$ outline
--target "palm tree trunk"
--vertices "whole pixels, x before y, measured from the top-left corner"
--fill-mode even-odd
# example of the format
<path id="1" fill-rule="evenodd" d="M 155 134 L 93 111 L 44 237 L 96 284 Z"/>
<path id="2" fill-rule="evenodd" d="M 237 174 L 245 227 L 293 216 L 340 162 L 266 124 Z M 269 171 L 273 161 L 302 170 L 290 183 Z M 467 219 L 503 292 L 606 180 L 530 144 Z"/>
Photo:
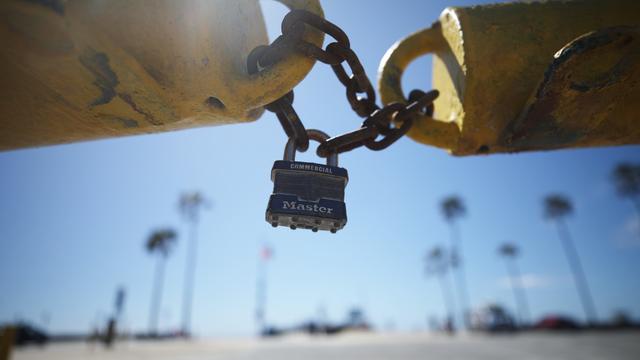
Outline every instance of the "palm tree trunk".
<path id="1" fill-rule="evenodd" d="M 466 274 L 464 268 L 464 260 L 462 252 L 462 248 L 460 232 L 454 221 L 450 222 L 451 234 L 452 251 L 457 258 L 457 265 L 458 269 L 455 273 L 457 274 L 456 279 L 458 294 L 461 310 L 461 316 L 462 324 L 468 329 L 470 329 L 469 308 L 470 302 L 467 287 Z"/>
<path id="2" fill-rule="evenodd" d="M 157 261 L 155 275 L 154 284 L 152 294 L 150 311 L 149 324 L 149 331 L 150 335 L 155 336 L 158 334 L 158 318 L 160 309 L 164 278 L 165 258 L 160 256 Z"/>
<path id="3" fill-rule="evenodd" d="M 437 275 L 437 276 L 441 290 L 444 304 L 446 311 L 446 318 L 448 322 L 450 319 L 453 324 L 454 316 L 455 302 L 452 290 L 451 285 L 448 280 L 447 272 L 443 272 Z"/>
<path id="4" fill-rule="evenodd" d="M 567 225 L 562 219 L 557 219 L 557 227 L 563 248 L 571 269 L 585 315 L 588 324 L 593 325 L 596 323 L 597 317 L 594 303 L 582 265 Z"/>
<path id="5" fill-rule="evenodd" d="M 519 269 L 515 260 L 515 259 L 507 257 L 505 262 L 507 267 L 507 271 L 509 275 L 512 289 L 514 294 L 514 298 L 519 316 L 519 324 L 521 327 L 524 326 L 531 317 L 530 316 L 529 308 Z"/>
<path id="6" fill-rule="evenodd" d="M 191 315 L 194 289 L 195 279 L 195 273 L 197 257 L 197 219 L 193 218 L 190 222 L 189 244 L 187 254 L 185 274 L 183 295 L 182 314 L 182 330 L 183 336 L 188 337 L 191 335 L 190 331 Z"/>
<path id="7" fill-rule="evenodd" d="M 637 229 L 638 231 L 638 236 L 640 236 L 640 196 L 634 196 L 636 197 L 631 197 L 632 202 L 633 202 L 636 213 L 637 218 L 636 219 L 639 229 Z"/>

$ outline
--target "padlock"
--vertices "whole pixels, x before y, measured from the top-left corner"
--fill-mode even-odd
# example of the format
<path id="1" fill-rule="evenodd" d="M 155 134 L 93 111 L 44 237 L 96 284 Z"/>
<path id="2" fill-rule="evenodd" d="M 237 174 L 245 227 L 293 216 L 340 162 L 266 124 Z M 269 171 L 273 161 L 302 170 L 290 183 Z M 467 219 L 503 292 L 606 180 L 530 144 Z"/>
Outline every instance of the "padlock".
<path id="1" fill-rule="evenodd" d="M 274 184 L 273 192 L 270 197 L 266 213 L 266 219 L 273 227 L 286 226 L 292 229 L 302 228 L 314 231 L 327 230 L 333 233 L 343 228 L 347 222 L 346 209 L 344 201 L 344 190 L 348 181 L 348 175 L 347 170 L 338 166 L 338 154 L 333 154 L 328 157 L 326 165 L 313 163 L 295 161 L 296 148 L 294 139 L 289 139 L 285 148 L 284 159 L 275 161 L 271 173 L 271 179 Z M 322 131 L 310 129 L 306 131 L 310 139 L 320 142 L 327 140 L 329 136 Z"/>

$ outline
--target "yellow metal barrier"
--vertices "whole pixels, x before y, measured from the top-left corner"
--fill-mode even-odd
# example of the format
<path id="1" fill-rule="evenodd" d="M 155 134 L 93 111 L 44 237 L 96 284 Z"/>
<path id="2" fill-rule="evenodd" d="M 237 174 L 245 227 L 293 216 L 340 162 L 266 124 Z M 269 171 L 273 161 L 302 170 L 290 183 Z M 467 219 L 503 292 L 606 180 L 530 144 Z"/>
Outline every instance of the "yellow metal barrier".
<path id="1" fill-rule="evenodd" d="M 416 122 L 409 135 L 417 141 L 445 149 L 456 155 L 628 144 L 640 144 L 640 125 L 637 114 L 640 110 L 640 0 L 587 0 L 514 3 L 480 6 L 447 8 L 432 27 L 414 34 L 396 44 L 387 52 L 380 66 L 379 86 L 383 102 L 406 101 L 401 88 L 402 73 L 413 59 L 427 53 L 434 53 L 433 85 L 442 95 L 436 100 L 434 118 L 425 117 Z"/>
<path id="2" fill-rule="evenodd" d="M 4 327 L 0 329 L 0 360 L 8 360 L 11 358 L 11 354 L 15 339 L 16 331 L 15 327 L 9 326 Z"/>
<path id="3" fill-rule="evenodd" d="M 262 106 L 284 95 L 306 76 L 315 62 L 301 55 L 293 55 L 252 77 L 246 73 L 246 56 L 254 47 L 268 43 L 265 27 L 257 0 L 158 0 L 151 1 L 104 0 L 33 1 L 5 0 L 0 2 L 0 121 L 0 150 L 144 133 L 157 132 L 191 127 L 249 121 L 256 119 L 262 113 Z M 318 0 L 278 0 L 291 8 L 304 9 L 323 15 Z M 321 46 L 324 35 L 312 30 L 305 33 L 305 40 Z"/>

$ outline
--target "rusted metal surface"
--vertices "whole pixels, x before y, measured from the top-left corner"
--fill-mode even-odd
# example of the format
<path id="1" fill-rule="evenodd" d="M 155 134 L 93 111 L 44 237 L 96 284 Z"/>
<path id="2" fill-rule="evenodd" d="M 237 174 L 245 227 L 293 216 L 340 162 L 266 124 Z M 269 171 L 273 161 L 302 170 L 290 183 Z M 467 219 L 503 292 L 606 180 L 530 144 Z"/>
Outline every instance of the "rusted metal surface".
<path id="1" fill-rule="evenodd" d="M 273 102 L 265 105 L 265 109 L 276 114 L 279 121 L 288 138 L 294 140 L 297 149 L 301 151 L 307 151 L 309 144 L 309 139 L 306 130 L 293 106 L 294 96 L 293 89 L 290 92 Z M 261 70 L 260 61 L 273 48 L 270 46 L 260 46 L 253 49 L 247 58 L 247 67 L 250 74 L 254 74 Z M 284 37 L 280 37 L 273 43 L 277 44 L 276 49 L 280 46 L 277 42 L 283 43 L 282 39 L 288 39 Z M 279 49 L 279 52 L 286 51 L 286 49 Z"/>
<path id="2" fill-rule="evenodd" d="M 15 326 L 9 326 L 0 327 L 0 360 L 10 360 L 11 358 L 12 348 L 13 350 L 16 334 L 16 330 Z"/>
<path id="3" fill-rule="evenodd" d="M 640 143 L 639 127 L 635 116 L 640 110 L 638 87 L 638 73 L 640 66 L 637 56 L 638 47 L 637 28 L 640 23 L 640 2 L 635 0 L 579 0 L 569 1 L 522 2 L 446 9 L 432 27 L 418 32 L 395 44 L 385 55 L 380 68 L 379 86 L 383 104 L 407 101 L 401 91 L 401 78 L 405 68 L 417 57 L 427 53 L 433 53 L 433 86 L 442 93 L 435 101 L 435 115 L 418 118 L 408 135 L 417 141 L 442 148 L 456 155 L 466 155 Z"/>
<path id="4" fill-rule="evenodd" d="M 108 1 L 96 0 L 5 0 L 0 2 L 0 80 L 0 150 L 163 131 L 193 127 L 252 121 L 261 114 L 263 106 L 285 95 L 310 72 L 314 59 L 295 53 L 289 54 L 267 69 L 253 75 L 247 73 L 245 60 L 251 49 L 268 42 L 258 0 L 112 0 Z M 318 0 L 280 0 L 293 9 L 304 9 L 323 16 Z M 309 44 L 322 45 L 323 33 L 310 28 L 302 37 Z"/>
<path id="5" fill-rule="evenodd" d="M 627 26 L 602 29 L 585 35 L 571 42 L 557 53 L 556 57 L 547 70 L 543 79 L 521 116 L 508 127 L 503 135 L 501 145 L 518 151 L 526 150 L 552 149 L 579 146 L 599 146 L 629 144 L 637 143 L 640 138 L 640 123 L 637 118 L 640 106 L 640 27 Z"/>

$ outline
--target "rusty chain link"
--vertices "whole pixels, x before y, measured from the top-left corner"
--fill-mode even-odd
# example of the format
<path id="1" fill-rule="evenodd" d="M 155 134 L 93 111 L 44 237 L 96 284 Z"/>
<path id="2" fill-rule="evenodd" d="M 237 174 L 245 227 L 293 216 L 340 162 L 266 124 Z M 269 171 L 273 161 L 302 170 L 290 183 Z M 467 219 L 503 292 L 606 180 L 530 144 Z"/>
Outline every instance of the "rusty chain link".
<path id="1" fill-rule="evenodd" d="M 281 28 L 282 34 L 268 46 L 258 46 L 247 57 L 247 69 L 250 75 L 272 65 L 293 52 L 299 53 L 329 65 L 340 82 L 345 86 L 347 100 L 355 113 L 365 119 L 359 129 L 322 141 L 317 150 L 318 157 L 327 157 L 334 153 L 343 153 L 364 146 L 372 150 L 381 150 L 388 147 L 409 131 L 417 115 L 433 116 L 433 101 L 440 95 L 436 89 L 426 93 L 415 89 L 409 94 L 409 104 L 391 103 L 382 108 L 376 105 L 376 93 L 358 57 L 351 48 L 349 38 L 339 27 L 317 15 L 304 10 L 292 10 L 283 19 Z M 274 112 L 287 136 L 295 140 L 296 148 L 300 151 L 307 151 L 309 144 L 309 139 L 304 126 L 293 107 L 293 90 L 281 98 L 265 106 L 268 111 Z M 307 25 L 331 36 L 334 40 L 323 49 L 304 40 L 303 36 Z M 342 63 L 346 63 L 351 73 L 350 76 Z"/>

